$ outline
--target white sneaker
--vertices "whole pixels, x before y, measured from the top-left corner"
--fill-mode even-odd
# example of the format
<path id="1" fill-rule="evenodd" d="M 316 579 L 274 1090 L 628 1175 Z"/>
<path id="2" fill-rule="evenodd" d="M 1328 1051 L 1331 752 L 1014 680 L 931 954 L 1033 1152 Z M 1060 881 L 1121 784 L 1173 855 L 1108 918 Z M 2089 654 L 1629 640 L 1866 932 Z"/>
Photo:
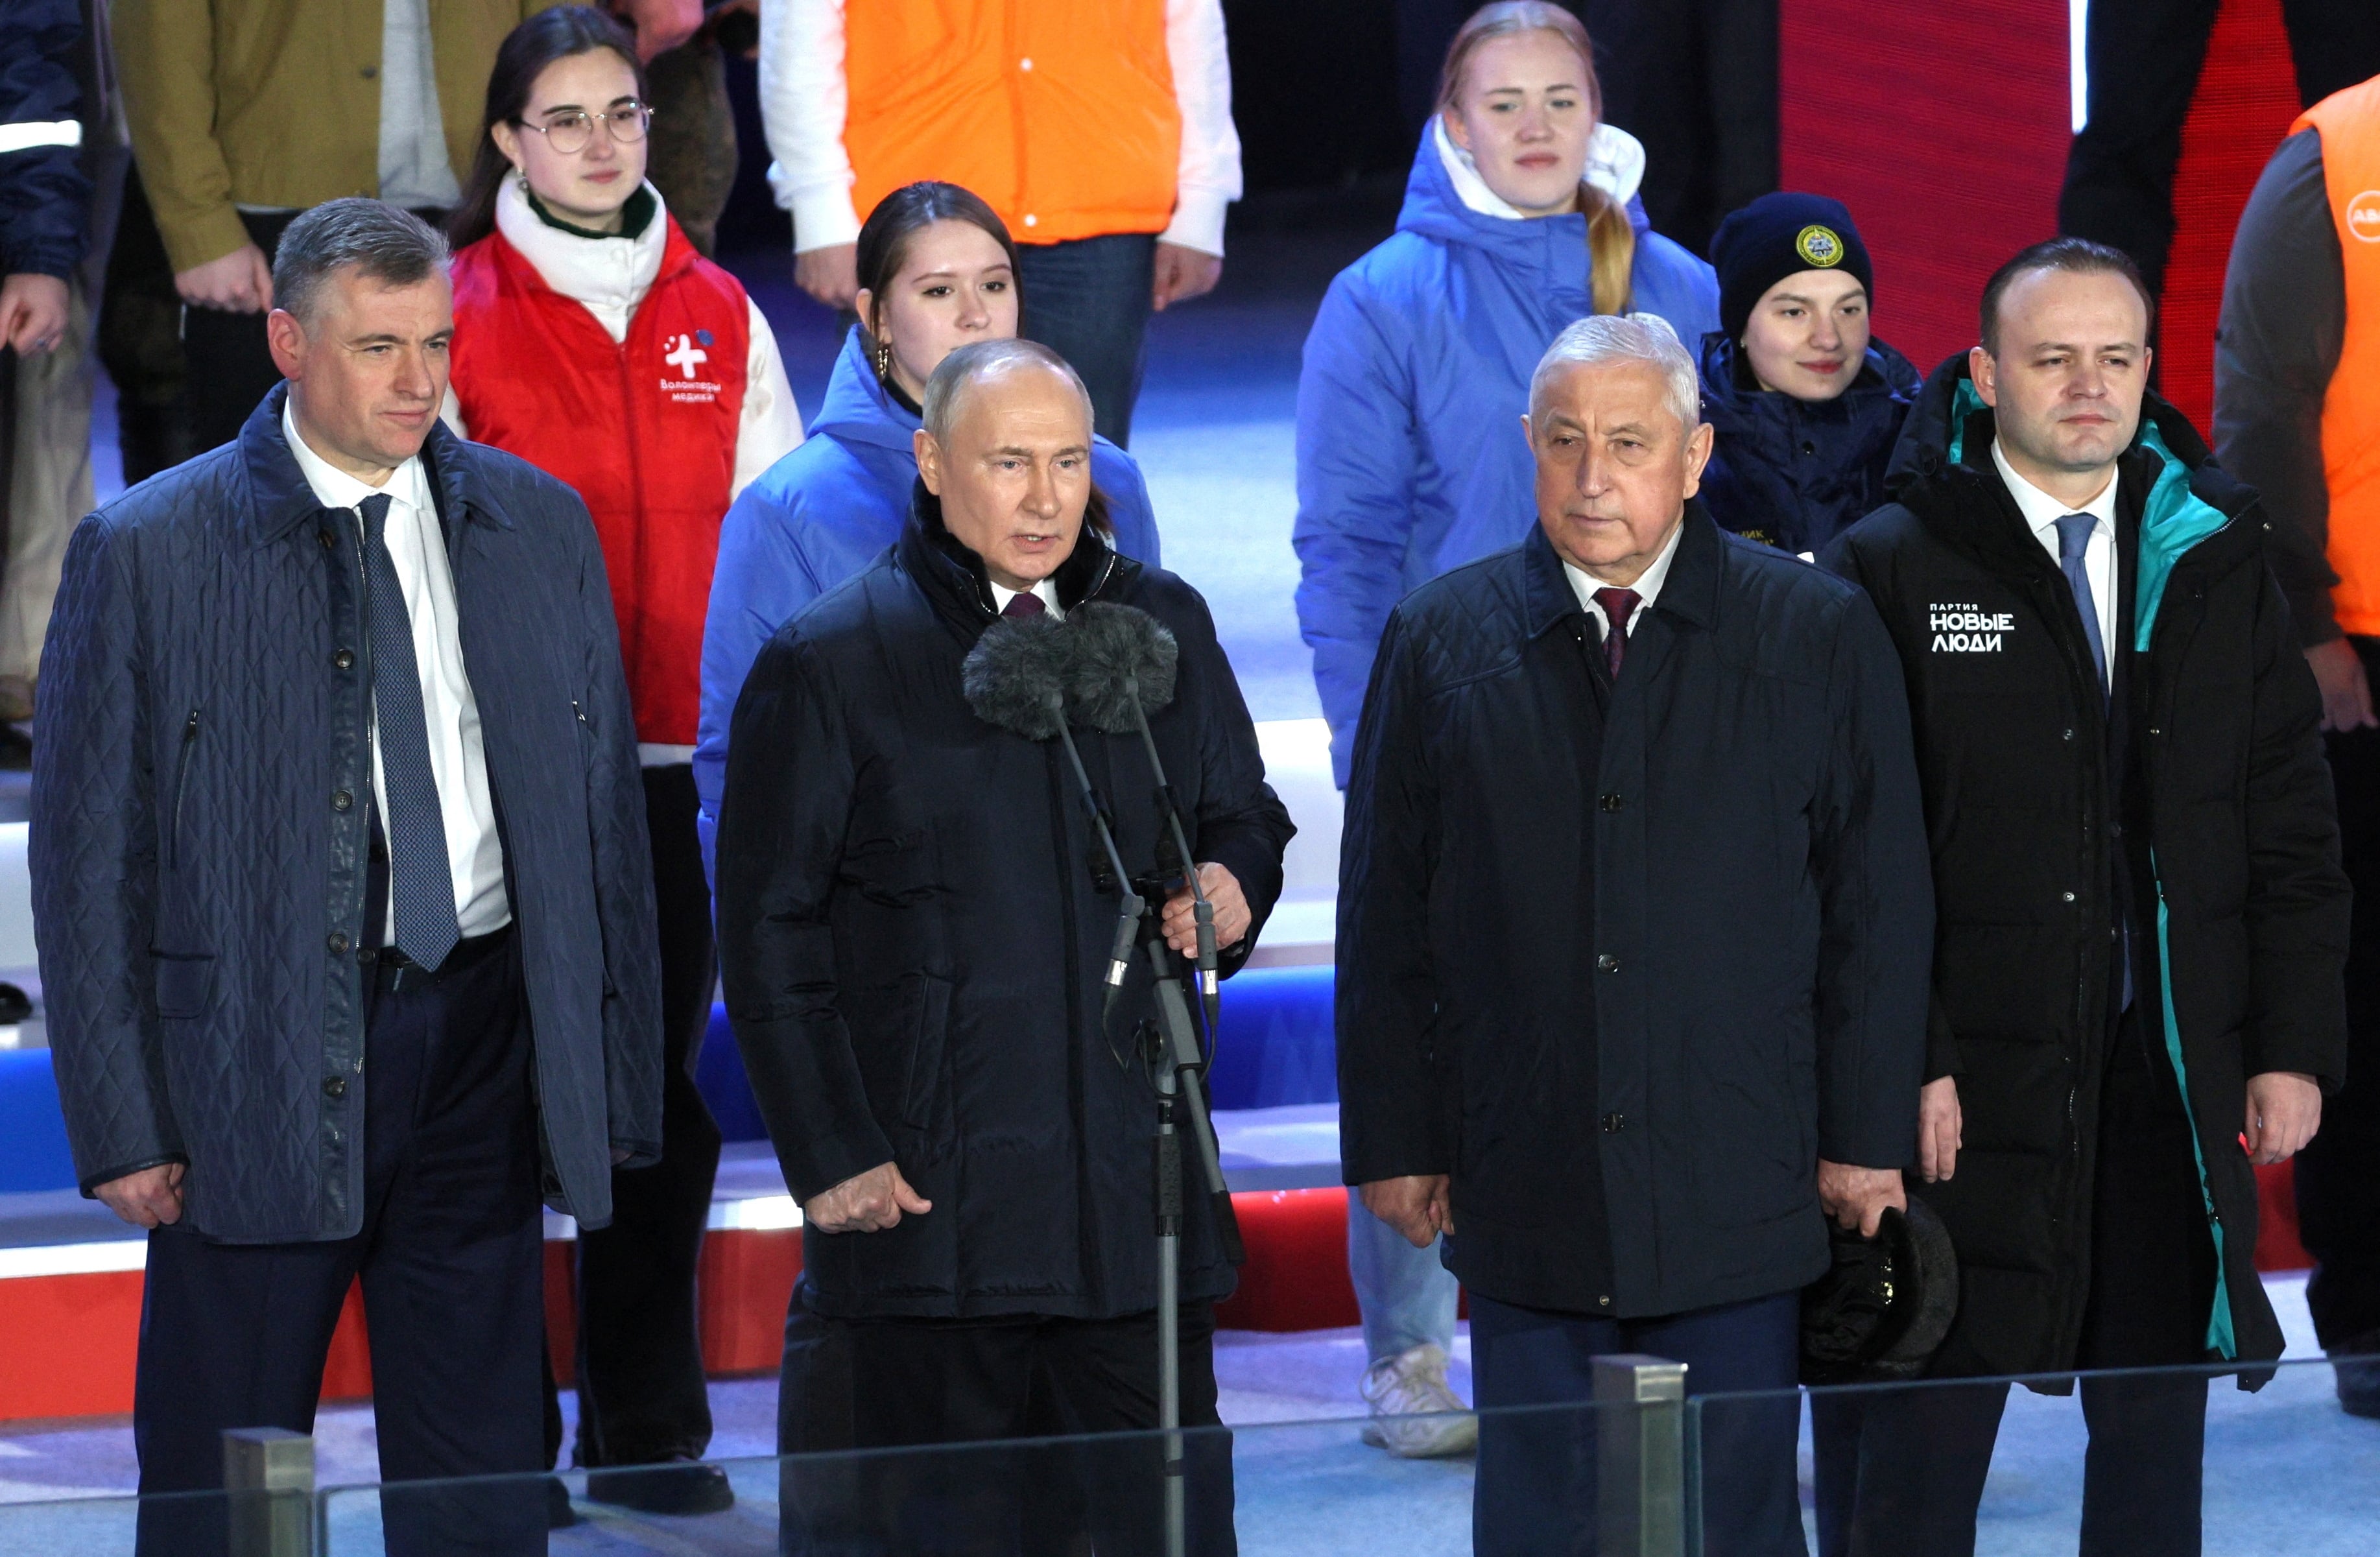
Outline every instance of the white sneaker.
<path id="1" fill-rule="evenodd" d="M 1448 1356 L 1436 1344 L 1424 1344 L 1368 1368 L 1359 1390 L 1371 1409 L 1371 1419 L 1362 1432 L 1364 1441 L 1402 1458 L 1447 1457 L 1474 1452 L 1477 1440 L 1477 1420 L 1447 1383 Z"/>

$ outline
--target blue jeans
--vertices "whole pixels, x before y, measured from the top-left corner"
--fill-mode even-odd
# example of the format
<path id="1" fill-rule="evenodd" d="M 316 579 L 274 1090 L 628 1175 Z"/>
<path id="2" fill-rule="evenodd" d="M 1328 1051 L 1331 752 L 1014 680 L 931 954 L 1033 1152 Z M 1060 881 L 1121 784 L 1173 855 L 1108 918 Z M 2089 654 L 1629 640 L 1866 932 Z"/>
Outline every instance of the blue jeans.
<path id="1" fill-rule="evenodd" d="M 1121 447 L 1128 446 L 1133 411 L 1141 383 L 1143 342 L 1151 308 L 1155 238 L 1149 234 L 1123 234 L 1046 244 L 1020 243 L 1020 335 L 1059 352 L 1082 378 L 1093 402 L 1095 431 Z"/>
<path id="2" fill-rule="evenodd" d="M 1378 1364 L 1427 1343 L 1451 1352 L 1461 1287 L 1441 1263 L 1439 1243 L 1419 1248 L 1366 1209 L 1353 1186 L 1348 1191 L 1348 1256 L 1350 1271 L 1361 1315 L 1368 1363 Z"/>
<path id="3" fill-rule="evenodd" d="M 1481 1429 L 1475 1487 L 1474 1549 L 1478 1557 L 1593 1557 L 1597 1544 L 1597 1454 L 1591 1365 L 1595 1356 L 1641 1352 L 1686 1364 L 1689 1394 L 1794 1390 L 1798 1371 L 1799 1294 L 1793 1292 L 1667 1317 L 1624 1320 L 1538 1310 L 1501 1303 L 1471 1294 L 1472 1369 Z M 1805 1557 L 1796 1463 L 1801 1408 L 1798 1396 L 1788 1392 L 1769 1398 L 1713 1403 L 1700 1426 L 1705 1550 L 1732 1557 Z M 1577 1410 L 1498 1414 L 1502 1408 L 1567 1405 Z"/>

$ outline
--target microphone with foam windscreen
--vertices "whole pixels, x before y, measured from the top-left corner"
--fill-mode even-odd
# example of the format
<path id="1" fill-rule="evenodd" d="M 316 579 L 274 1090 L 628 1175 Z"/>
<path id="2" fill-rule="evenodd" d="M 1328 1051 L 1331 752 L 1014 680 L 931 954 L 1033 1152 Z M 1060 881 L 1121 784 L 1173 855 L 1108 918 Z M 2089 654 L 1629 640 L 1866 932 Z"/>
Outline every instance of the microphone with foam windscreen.
<path id="1" fill-rule="evenodd" d="M 1093 602 L 1078 607 L 1069 624 L 1078 639 L 1069 662 L 1069 705 L 1085 723 L 1108 734 L 1138 735 L 1156 779 L 1159 809 L 1194 900 L 1200 989 L 1210 1031 L 1220 1016 L 1219 961 L 1212 906 L 1205 893 L 1183 828 L 1178 802 L 1167 779 L 1147 717 L 1171 705 L 1176 692 L 1180 646 L 1171 631 L 1144 610 L 1126 605 Z"/>
<path id="2" fill-rule="evenodd" d="M 987 628 L 961 664 L 962 693 L 979 720 L 1038 742 L 1061 739 L 1077 785 L 1079 800 L 1089 817 L 1123 899 L 1106 978 L 1107 1004 L 1111 1008 L 1128 973 L 1135 933 L 1144 908 L 1118 851 L 1105 809 L 1086 771 L 1068 727 L 1066 705 L 1077 646 L 1075 636 L 1053 618 L 1047 615 L 1000 618 Z"/>

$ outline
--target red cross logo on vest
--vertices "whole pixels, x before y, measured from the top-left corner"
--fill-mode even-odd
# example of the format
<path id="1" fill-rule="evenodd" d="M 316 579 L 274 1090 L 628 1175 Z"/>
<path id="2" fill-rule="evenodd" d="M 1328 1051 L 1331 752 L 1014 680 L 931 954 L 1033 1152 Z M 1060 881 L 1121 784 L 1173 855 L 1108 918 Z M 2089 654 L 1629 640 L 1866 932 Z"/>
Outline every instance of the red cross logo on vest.
<path id="1" fill-rule="evenodd" d="M 684 378 L 690 381 L 695 378 L 695 368 L 708 360 L 709 354 L 696 346 L 690 335 L 680 334 L 672 344 L 672 349 L 664 354 L 662 360 L 680 371 Z"/>

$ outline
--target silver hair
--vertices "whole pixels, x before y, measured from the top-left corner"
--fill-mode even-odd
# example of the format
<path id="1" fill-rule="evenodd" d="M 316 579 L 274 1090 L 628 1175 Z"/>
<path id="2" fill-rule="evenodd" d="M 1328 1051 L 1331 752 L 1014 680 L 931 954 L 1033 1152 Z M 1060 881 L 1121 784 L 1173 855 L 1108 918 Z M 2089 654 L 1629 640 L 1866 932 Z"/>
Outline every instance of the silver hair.
<path id="1" fill-rule="evenodd" d="M 1657 367 L 1667 380 L 1667 405 L 1688 433 L 1700 423 L 1700 381 L 1695 365 L 1670 322 L 1656 314 L 1639 312 L 1621 315 L 1596 315 L 1575 321 L 1556 336 L 1533 372 L 1529 387 L 1530 416 L 1538 415 L 1547 387 L 1558 373 L 1569 367 L 1635 362 Z"/>
<path id="2" fill-rule="evenodd" d="M 311 324 L 321 283 L 334 273 L 352 265 L 366 279 L 389 286 L 408 286 L 445 272 L 452 255 L 443 234 L 407 211 L 366 197 L 346 197 L 316 205 L 291 222 L 277 245 L 272 276 L 275 306 Z"/>
<path id="3" fill-rule="evenodd" d="M 1094 413 L 1087 390 L 1078 373 L 1059 353 L 1041 344 L 1020 338 L 973 343 L 952 351 L 931 374 L 921 400 L 922 424 L 938 444 L 945 443 L 951 424 L 955 420 L 967 392 L 986 379 L 1013 367 L 1030 364 L 1050 369 L 1063 376 L 1082 398 L 1087 432 L 1091 427 Z"/>

